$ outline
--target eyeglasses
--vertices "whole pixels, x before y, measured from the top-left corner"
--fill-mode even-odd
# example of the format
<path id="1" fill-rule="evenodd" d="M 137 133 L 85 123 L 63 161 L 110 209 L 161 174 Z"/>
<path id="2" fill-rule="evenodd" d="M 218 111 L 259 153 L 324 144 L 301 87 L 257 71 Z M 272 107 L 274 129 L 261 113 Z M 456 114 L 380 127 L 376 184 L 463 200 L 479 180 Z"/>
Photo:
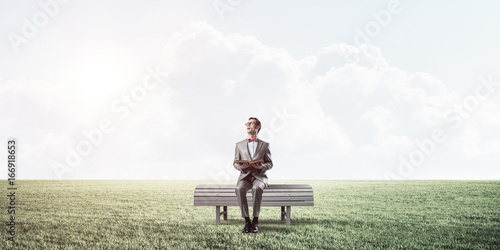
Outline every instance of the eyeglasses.
<path id="1" fill-rule="evenodd" d="M 255 127 L 256 123 L 254 122 L 247 122 L 246 121 L 245 126 L 249 126 L 253 124 Z"/>

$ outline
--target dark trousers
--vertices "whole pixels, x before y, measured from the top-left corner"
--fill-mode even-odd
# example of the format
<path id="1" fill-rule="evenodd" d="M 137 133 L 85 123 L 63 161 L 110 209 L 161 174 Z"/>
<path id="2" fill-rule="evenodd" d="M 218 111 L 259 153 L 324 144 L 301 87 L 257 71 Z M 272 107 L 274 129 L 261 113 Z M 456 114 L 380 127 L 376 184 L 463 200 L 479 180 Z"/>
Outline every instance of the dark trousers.
<path id="1" fill-rule="evenodd" d="M 253 211 L 253 217 L 259 217 L 261 207 L 263 190 L 265 188 L 265 184 L 251 175 L 249 175 L 237 183 L 237 186 L 235 191 L 237 196 L 239 205 L 241 210 L 242 217 L 249 217 L 248 203 L 246 196 L 248 190 L 252 189 Z"/>

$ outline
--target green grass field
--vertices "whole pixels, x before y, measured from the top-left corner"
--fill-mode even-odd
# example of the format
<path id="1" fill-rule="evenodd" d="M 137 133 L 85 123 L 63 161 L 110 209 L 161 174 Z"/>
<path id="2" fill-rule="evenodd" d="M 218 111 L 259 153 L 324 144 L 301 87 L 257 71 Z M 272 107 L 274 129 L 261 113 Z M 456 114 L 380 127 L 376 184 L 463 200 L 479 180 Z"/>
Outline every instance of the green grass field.
<path id="1" fill-rule="evenodd" d="M 261 232 L 257 234 L 241 234 L 243 223 L 238 207 L 229 207 L 229 219 L 215 226 L 215 207 L 194 207 L 193 202 L 194 187 L 199 184 L 209 184 L 209 181 L 17 181 L 16 213 L 17 233 L 15 245 L 7 241 L 8 201 L 6 195 L 0 205 L 3 212 L 1 249 L 192 249 L 315 249 L 378 249 L 396 248 L 425 249 L 436 248 L 471 249 L 500 248 L 500 181 L 275 181 L 270 183 L 307 183 L 313 185 L 315 202 L 314 207 L 292 207 L 292 224 L 289 228 L 280 219 L 280 207 L 263 207 L 259 223 Z"/>

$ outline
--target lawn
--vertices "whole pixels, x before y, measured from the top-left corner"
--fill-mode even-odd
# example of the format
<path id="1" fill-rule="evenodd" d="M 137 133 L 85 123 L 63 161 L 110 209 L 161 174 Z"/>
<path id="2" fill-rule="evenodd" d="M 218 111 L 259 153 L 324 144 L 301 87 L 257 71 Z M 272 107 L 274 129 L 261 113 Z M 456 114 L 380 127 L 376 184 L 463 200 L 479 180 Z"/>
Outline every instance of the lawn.
<path id="1" fill-rule="evenodd" d="M 237 249 L 347 249 L 399 248 L 422 249 L 436 248 L 471 249 L 500 248 L 500 181 L 271 181 L 272 184 L 283 183 L 309 183 L 314 189 L 315 206 L 311 207 L 292 207 L 292 224 L 289 228 L 280 219 L 280 207 L 263 207 L 259 220 L 260 232 L 256 234 L 242 234 L 243 223 L 238 207 L 229 207 L 228 221 L 222 221 L 220 226 L 215 226 L 215 207 L 194 207 L 193 195 L 196 184 L 210 184 L 210 181 L 35 181 L 24 180 L 16 183 L 18 187 L 16 201 L 16 244 L 7 241 L 8 197 L 0 204 L 4 226 L 0 248 L 33 249 L 157 249 Z"/>

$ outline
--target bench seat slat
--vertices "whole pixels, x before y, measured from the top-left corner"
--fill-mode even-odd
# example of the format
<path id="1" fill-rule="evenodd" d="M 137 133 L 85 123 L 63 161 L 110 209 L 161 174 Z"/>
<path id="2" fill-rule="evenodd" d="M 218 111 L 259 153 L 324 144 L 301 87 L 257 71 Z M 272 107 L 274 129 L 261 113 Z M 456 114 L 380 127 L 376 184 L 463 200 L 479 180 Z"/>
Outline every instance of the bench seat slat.
<path id="1" fill-rule="evenodd" d="M 272 196 L 281 197 L 300 196 L 313 196 L 313 193 L 311 192 L 290 193 L 268 193 L 264 192 L 263 195 L 263 197 Z M 222 193 L 218 194 L 206 193 L 197 193 L 196 192 L 195 197 L 236 197 L 236 194 L 234 193 Z M 251 193 L 247 193 L 247 196 L 251 196 L 252 195 Z"/>
<path id="2" fill-rule="evenodd" d="M 313 192 L 290 193 L 265 193 L 264 191 L 263 195 L 264 197 L 268 196 L 279 197 L 285 197 L 304 196 L 313 196 Z M 197 193 L 193 196 L 196 197 L 237 197 L 235 193 L 220 193 L 216 194 L 212 193 Z M 247 193 L 246 195 L 247 197 L 251 197 L 253 193 Z"/>
<path id="3" fill-rule="evenodd" d="M 197 189 L 196 188 L 195 193 L 234 193 L 235 191 L 235 189 Z M 273 189 L 267 188 L 263 190 L 268 193 L 271 192 L 311 192 L 314 190 L 310 189 Z M 247 191 L 250 192 L 251 192 L 251 190 Z"/>
<path id="4" fill-rule="evenodd" d="M 294 197 L 271 197 L 263 198 L 263 201 L 275 200 L 290 201 L 313 201 L 313 197 L 311 196 L 296 196 Z M 214 200 L 219 201 L 232 201 L 236 200 L 236 197 L 212 197 L 208 199 L 206 198 L 198 198 L 194 200 L 200 202 L 206 201 L 210 201 Z M 249 203 L 253 200 L 251 196 L 246 198 Z"/>
<path id="5" fill-rule="evenodd" d="M 312 188 L 310 185 L 306 184 L 295 184 L 297 185 L 291 184 L 270 184 L 268 187 L 268 188 L 273 189 L 287 189 L 294 188 L 292 189 Z M 199 185 L 195 188 L 200 189 L 232 189 L 236 188 L 236 185 Z"/>
<path id="6" fill-rule="evenodd" d="M 262 206 L 272 206 L 276 207 L 277 206 L 313 206 L 315 202 L 309 201 L 304 202 L 290 201 L 291 202 L 285 201 L 277 201 L 265 202 L 263 201 L 261 205 Z M 195 203 L 195 206 L 237 206 L 239 205 L 237 201 L 227 201 L 229 202 L 209 203 Z M 250 204 L 249 202 L 249 206 L 252 206 L 251 202 Z"/>

